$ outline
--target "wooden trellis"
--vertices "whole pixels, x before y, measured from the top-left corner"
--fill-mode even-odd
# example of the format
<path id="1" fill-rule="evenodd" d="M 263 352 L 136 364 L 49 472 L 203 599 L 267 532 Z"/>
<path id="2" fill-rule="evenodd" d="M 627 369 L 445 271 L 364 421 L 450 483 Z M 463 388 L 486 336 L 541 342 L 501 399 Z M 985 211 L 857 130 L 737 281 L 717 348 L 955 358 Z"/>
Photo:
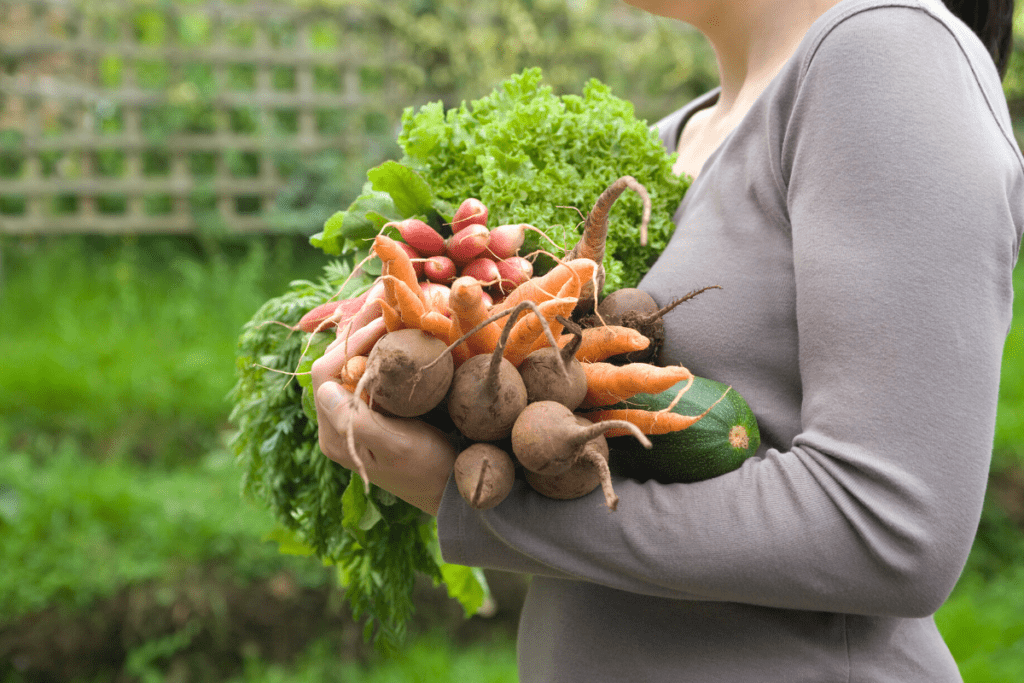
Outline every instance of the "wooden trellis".
<path id="1" fill-rule="evenodd" d="M 353 10 L 315 13 L 272 3 L 207 1 L 149 3 L 89 0 L 0 0 L 0 232 L 190 232 L 210 220 L 233 232 L 266 230 L 264 211 L 281 188 L 286 160 L 327 150 L 357 150 L 365 138 L 367 116 L 393 126 L 401 109 L 412 101 L 415 87 L 394 67 L 397 48 L 379 36 L 371 47 L 344 39 L 352 32 Z M 140 35 L 139 11 L 164 38 Z M 317 40 L 333 27 L 341 40 Z M 373 73 L 375 87 L 366 93 L 365 74 Z"/>

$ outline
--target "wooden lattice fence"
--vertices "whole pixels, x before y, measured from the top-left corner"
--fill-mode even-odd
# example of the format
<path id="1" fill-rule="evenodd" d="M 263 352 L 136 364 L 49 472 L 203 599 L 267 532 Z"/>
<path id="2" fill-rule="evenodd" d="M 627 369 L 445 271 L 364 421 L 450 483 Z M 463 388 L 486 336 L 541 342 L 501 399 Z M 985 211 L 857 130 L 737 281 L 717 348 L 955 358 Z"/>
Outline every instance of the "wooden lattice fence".
<path id="1" fill-rule="evenodd" d="M 200 0 L 171 2 L 72 0 L 0 0 L 0 232 L 190 232 L 208 223 L 233 232 L 266 230 L 266 211 L 290 169 L 319 152 L 333 150 L 359 158 L 369 129 L 392 139 L 401 108 L 428 99 L 403 67 L 402 46 L 390 44 L 387 35 L 363 36 L 359 43 L 345 40 L 359 20 L 355 10 L 311 11 L 273 3 Z"/>

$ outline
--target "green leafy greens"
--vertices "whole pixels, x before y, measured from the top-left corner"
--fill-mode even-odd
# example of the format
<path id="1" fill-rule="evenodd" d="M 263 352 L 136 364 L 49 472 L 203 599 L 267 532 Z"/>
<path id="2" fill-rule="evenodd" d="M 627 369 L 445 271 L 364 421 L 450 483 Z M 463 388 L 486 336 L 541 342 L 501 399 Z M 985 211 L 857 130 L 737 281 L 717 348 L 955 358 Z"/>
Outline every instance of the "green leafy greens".
<path id="1" fill-rule="evenodd" d="M 364 192 L 346 212 L 337 214 L 311 242 L 329 254 L 354 253 L 394 215 L 423 217 L 442 230 L 463 198 L 476 197 L 489 207 L 490 224 L 527 223 L 541 229 L 564 251 L 577 242 L 582 215 L 588 212 L 602 191 L 622 175 L 632 175 L 648 189 L 653 206 L 647 247 L 638 243 L 643 204 L 635 194 L 627 192 L 612 207 L 605 262 L 607 291 L 636 284 L 666 245 L 674 227 L 672 217 L 687 187 L 687 181 L 672 172 L 673 160 L 646 122 L 636 119 L 632 104 L 612 95 L 608 87 L 592 79 L 579 95 L 558 96 L 541 84 L 542 74 L 536 67 L 509 78 L 486 97 L 446 111 L 440 101 L 405 111 L 398 141 L 404 157 L 371 171 Z M 522 253 L 542 249 L 552 251 L 552 244 L 530 231 Z"/>
<path id="2" fill-rule="evenodd" d="M 369 170 L 363 191 L 348 208 L 333 215 L 310 243 L 340 259 L 328 265 L 320 281 L 295 281 L 287 292 L 265 303 L 242 330 L 237 352 L 238 381 L 233 390 L 231 419 L 238 429 L 231 445 L 243 470 L 244 492 L 268 506 L 281 525 L 270 537 L 283 552 L 313 555 L 335 567 L 355 616 L 365 616 L 365 633 L 387 649 L 400 644 L 413 609 L 412 593 L 417 572 L 441 584 L 473 615 L 484 601 L 488 590 L 481 571 L 442 562 L 434 520 L 376 486 L 366 495 L 361 480 L 320 453 L 308 371 L 333 336 L 329 334 L 305 335 L 290 330 L 304 313 L 329 299 L 351 297 L 370 284 L 380 266 L 364 261 L 371 239 L 391 221 L 414 216 L 426 220 L 444 233 L 458 203 L 469 196 L 481 199 L 489 208 L 491 225 L 524 222 L 544 230 L 562 252 L 577 242 L 581 213 L 587 212 L 604 189 L 622 175 L 632 175 L 648 188 L 653 208 L 647 247 L 638 245 L 642 203 L 629 192 L 613 205 L 605 264 L 608 289 L 634 285 L 665 246 L 673 228 L 671 218 L 687 186 L 671 171 L 673 161 L 646 123 L 635 118 L 631 104 L 612 96 L 607 87 L 592 80 L 581 95 L 556 96 L 541 84 L 540 69 L 530 69 L 508 79 L 489 96 L 446 112 L 440 102 L 405 111 L 399 141 L 404 157 Z M 529 232 L 523 253 L 553 247 L 541 237 Z"/>

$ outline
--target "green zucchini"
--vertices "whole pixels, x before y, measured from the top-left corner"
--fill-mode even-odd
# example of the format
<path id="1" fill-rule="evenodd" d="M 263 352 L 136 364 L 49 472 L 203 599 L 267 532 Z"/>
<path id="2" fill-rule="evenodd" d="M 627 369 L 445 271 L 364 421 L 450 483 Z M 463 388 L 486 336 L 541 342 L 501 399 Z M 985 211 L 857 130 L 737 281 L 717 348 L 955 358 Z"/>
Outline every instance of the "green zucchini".
<path id="1" fill-rule="evenodd" d="M 613 473 L 641 481 L 653 479 L 661 483 L 688 483 L 712 478 L 739 468 L 744 461 L 755 454 L 760 444 L 760 435 L 756 418 L 744 398 L 726 385 L 706 378 L 695 377 L 692 385 L 680 398 L 672 410 L 677 413 L 692 416 L 699 415 L 714 406 L 703 418 L 684 430 L 650 437 L 654 447 L 648 451 L 632 437 L 616 437 L 608 439 L 610 450 L 609 466 Z M 659 394 L 640 394 L 614 407 L 643 409 L 657 411 L 669 406 L 686 383 L 685 381 Z"/>

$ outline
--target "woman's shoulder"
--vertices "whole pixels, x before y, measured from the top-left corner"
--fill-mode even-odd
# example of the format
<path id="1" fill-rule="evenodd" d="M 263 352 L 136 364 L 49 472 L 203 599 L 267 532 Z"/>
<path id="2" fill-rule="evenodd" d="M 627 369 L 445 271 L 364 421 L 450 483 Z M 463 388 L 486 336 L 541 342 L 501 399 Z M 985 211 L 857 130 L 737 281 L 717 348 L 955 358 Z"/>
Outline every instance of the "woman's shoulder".
<path id="1" fill-rule="evenodd" d="M 797 54 L 796 65 L 803 76 L 812 68 L 823 67 L 835 69 L 864 69 L 879 68 L 882 73 L 894 73 L 906 65 L 919 63 L 914 57 L 930 54 L 939 59 L 933 62 L 936 69 L 952 60 L 960 62 L 969 72 L 988 97 L 1002 98 L 1001 82 L 995 66 L 985 47 L 969 27 L 948 10 L 941 0 L 842 0 L 821 16 L 805 37 Z"/>

